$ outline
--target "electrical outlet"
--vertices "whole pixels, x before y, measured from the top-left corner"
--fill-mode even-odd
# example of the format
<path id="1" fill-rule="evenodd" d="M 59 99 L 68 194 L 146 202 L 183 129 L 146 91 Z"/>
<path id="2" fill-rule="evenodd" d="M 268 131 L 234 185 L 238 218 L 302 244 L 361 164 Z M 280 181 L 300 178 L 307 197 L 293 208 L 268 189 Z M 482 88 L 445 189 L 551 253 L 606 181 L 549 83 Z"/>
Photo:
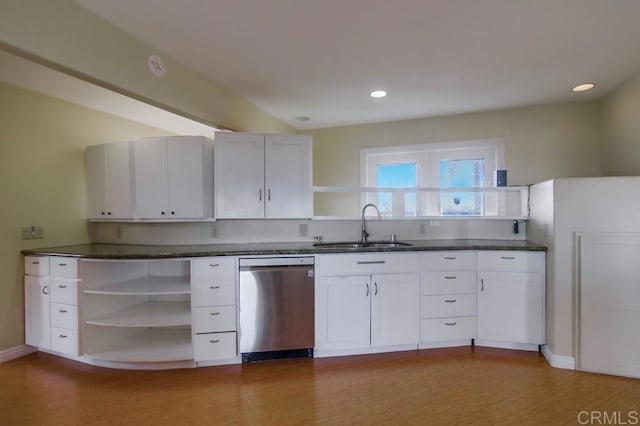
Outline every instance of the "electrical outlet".
<path id="1" fill-rule="evenodd" d="M 217 231 L 217 227 L 216 224 L 212 224 L 214 225 L 211 225 L 211 236 L 212 238 L 216 238 L 218 235 Z"/>
<path id="2" fill-rule="evenodd" d="M 421 235 L 425 235 L 426 233 L 426 224 L 424 223 L 420 223 L 419 228 L 419 232 Z"/>
<path id="3" fill-rule="evenodd" d="M 21 228 L 21 236 L 23 240 L 30 239 L 44 239 L 44 230 L 43 226 L 28 226 Z"/>
<path id="4" fill-rule="evenodd" d="M 299 232 L 298 232 L 300 237 L 307 237 L 308 235 L 308 225 L 305 223 L 301 224 L 299 224 Z"/>

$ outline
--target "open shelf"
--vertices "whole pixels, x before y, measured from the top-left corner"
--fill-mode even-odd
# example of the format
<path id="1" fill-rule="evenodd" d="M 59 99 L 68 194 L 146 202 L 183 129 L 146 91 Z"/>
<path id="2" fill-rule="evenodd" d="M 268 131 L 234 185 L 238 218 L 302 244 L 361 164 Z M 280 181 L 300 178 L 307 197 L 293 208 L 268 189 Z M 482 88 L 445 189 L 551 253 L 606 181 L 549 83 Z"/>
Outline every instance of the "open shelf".
<path id="1" fill-rule="evenodd" d="M 397 188 L 375 187 L 353 187 L 331 186 L 313 186 L 313 192 L 344 193 L 383 192 L 439 192 L 446 193 L 477 192 L 510 192 L 527 191 L 530 187 L 526 185 L 520 186 L 488 187 L 445 188 L 439 187 L 417 187 Z"/>
<path id="2" fill-rule="evenodd" d="M 174 277 L 170 276 L 147 276 L 123 281 L 102 286 L 95 288 L 86 288 L 83 293 L 90 294 L 117 295 L 181 295 L 190 294 L 190 281 L 189 277 L 179 276 Z"/>
<path id="3" fill-rule="evenodd" d="M 148 329 L 124 337 L 120 340 L 111 348 L 107 348 L 94 353 L 86 353 L 85 355 L 91 358 L 105 361 L 124 362 L 161 362 L 193 360 L 193 352 L 191 340 L 191 330 L 172 330 Z"/>
<path id="4" fill-rule="evenodd" d="M 445 216 L 394 216 L 382 217 L 382 220 L 427 220 L 517 220 L 521 221 L 528 220 L 528 217 L 520 215 L 512 215 L 470 216 L 472 215 L 464 216 L 443 215 Z M 348 220 L 361 221 L 361 216 L 323 216 L 313 216 L 312 220 Z M 374 220 L 376 219 L 369 216 L 367 216 L 367 220 Z"/>
<path id="5" fill-rule="evenodd" d="M 85 323 L 89 325 L 112 327 L 158 327 L 191 326 L 191 311 L 190 302 L 147 302 L 125 308 L 94 319 L 86 320 Z"/>

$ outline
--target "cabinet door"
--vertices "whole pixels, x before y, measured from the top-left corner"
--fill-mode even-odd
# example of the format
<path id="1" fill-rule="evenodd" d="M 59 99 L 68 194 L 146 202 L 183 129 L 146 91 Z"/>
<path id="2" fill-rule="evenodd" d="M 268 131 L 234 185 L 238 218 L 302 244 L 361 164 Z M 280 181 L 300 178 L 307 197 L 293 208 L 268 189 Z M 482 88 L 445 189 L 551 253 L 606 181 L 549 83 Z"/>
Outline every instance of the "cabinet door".
<path id="1" fill-rule="evenodd" d="M 133 205 L 133 194 L 131 180 L 130 142 L 118 142 L 106 144 L 106 193 L 107 217 L 115 219 L 134 218 Z"/>
<path id="2" fill-rule="evenodd" d="M 387 275 L 372 275 L 371 330 L 371 346 L 384 346 L 408 344 L 417 344 L 419 340 L 419 326 L 420 322 L 419 305 L 419 274 L 391 274 Z"/>
<path id="3" fill-rule="evenodd" d="M 51 349 L 51 344 L 50 329 L 49 278 L 33 277 L 27 276 L 25 279 L 25 343 L 43 349 Z"/>
<path id="4" fill-rule="evenodd" d="M 203 147 L 201 139 L 197 137 L 173 137 L 168 139 L 168 180 L 169 218 L 200 218 L 205 216 L 205 207 L 203 203 L 204 182 L 203 173 Z"/>
<path id="5" fill-rule="evenodd" d="M 259 134 L 218 132 L 216 136 L 215 175 L 215 201 L 217 218 L 263 218 L 265 193 L 264 186 L 264 136 Z"/>
<path id="6" fill-rule="evenodd" d="M 89 218 L 96 219 L 102 219 L 107 218 L 107 173 L 106 144 L 89 146 L 85 149 L 85 173 L 87 189 L 88 213 Z"/>
<path id="7" fill-rule="evenodd" d="M 265 217 L 270 218 L 311 218 L 313 214 L 313 195 L 311 185 L 312 166 L 311 161 L 311 137 L 303 135 L 265 135 L 265 188 L 266 192 Z"/>
<path id="8" fill-rule="evenodd" d="M 135 177 L 135 183 L 136 205 L 137 215 L 142 218 L 169 218 L 168 195 L 167 138 L 144 138 L 133 142 Z"/>
<path id="9" fill-rule="evenodd" d="M 543 277 L 541 273 L 516 273 L 480 272 L 478 278 L 478 290 L 477 294 L 478 314 L 478 339 L 483 339 L 517 343 L 540 344 L 544 343 L 543 335 L 544 308 Z"/>
<path id="10" fill-rule="evenodd" d="M 315 306 L 316 350 L 335 350 L 359 348 L 366 348 L 370 346 L 370 297 L 371 291 L 370 276 L 329 276 L 316 278 L 316 302 Z"/>

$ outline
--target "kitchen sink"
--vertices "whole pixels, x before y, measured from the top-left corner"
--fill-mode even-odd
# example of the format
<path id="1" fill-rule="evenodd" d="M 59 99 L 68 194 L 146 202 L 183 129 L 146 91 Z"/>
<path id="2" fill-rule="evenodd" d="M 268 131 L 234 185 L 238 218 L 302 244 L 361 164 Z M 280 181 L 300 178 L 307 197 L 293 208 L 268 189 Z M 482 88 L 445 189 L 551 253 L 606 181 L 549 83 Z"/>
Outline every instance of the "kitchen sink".
<path id="1" fill-rule="evenodd" d="M 347 249 L 351 248 L 353 249 L 370 247 L 371 248 L 387 248 L 400 247 L 411 246 L 411 244 L 403 242 L 393 241 L 368 241 L 367 243 L 363 243 L 360 241 L 348 241 L 346 242 L 323 242 L 314 244 L 315 247 L 323 248 L 340 248 Z"/>

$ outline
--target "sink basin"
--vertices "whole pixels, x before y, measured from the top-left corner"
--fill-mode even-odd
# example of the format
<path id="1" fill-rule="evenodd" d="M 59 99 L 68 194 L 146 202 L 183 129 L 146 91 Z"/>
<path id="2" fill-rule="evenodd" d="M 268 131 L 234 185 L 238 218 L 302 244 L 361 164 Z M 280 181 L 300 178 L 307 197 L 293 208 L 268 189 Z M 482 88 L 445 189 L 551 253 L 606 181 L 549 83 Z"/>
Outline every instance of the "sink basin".
<path id="1" fill-rule="evenodd" d="M 350 242 L 333 242 L 315 243 L 314 246 L 317 247 L 353 249 L 370 247 L 373 248 L 389 248 L 396 247 L 411 246 L 411 244 L 403 242 L 393 241 L 369 241 L 365 244 L 359 241 L 352 241 Z"/>

